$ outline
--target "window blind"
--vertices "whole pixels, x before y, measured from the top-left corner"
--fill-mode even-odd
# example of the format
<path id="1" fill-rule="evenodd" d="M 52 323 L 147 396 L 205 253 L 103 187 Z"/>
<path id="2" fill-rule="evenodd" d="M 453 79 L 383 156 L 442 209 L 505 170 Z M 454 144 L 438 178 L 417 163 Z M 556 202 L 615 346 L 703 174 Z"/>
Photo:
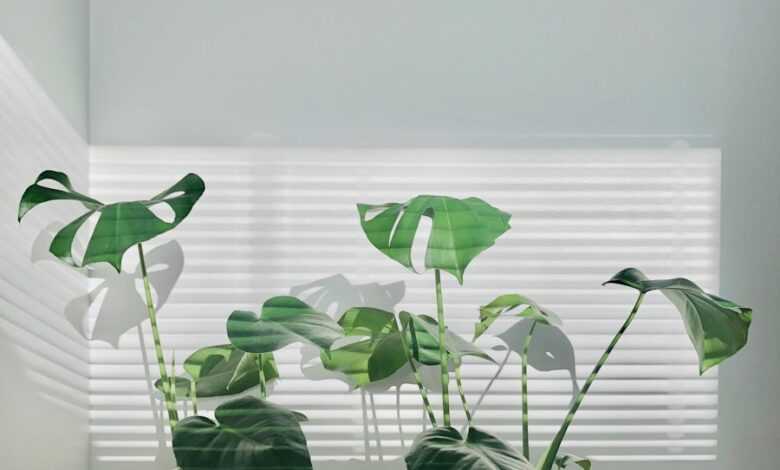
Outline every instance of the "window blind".
<path id="1" fill-rule="evenodd" d="M 226 342 L 225 319 L 235 309 L 255 310 L 269 296 L 292 293 L 336 317 L 343 309 L 365 303 L 418 313 L 435 313 L 432 272 L 415 275 L 383 256 L 365 241 L 354 204 L 404 201 L 421 193 L 479 197 L 512 214 L 512 229 L 470 265 L 463 286 L 444 275 L 445 312 L 449 327 L 470 339 L 480 306 L 502 293 L 522 292 L 560 314 L 568 339 L 549 330 L 536 341 L 529 382 L 531 443 L 537 456 L 561 423 L 578 380 L 581 384 L 633 305 L 633 292 L 600 284 L 621 268 L 635 266 L 654 277 L 686 276 L 710 291 L 718 290 L 720 153 L 714 149 L 489 149 L 171 148 L 96 147 L 91 154 L 91 189 L 97 199 L 118 200 L 150 197 L 192 170 L 205 179 L 207 190 L 188 220 L 150 246 L 178 241 L 185 256 L 182 272 L 160 312 L 160 329 L 169 362 L 174 353 L 178 363 L 198 347 Z M 660 295 L 652 294 L 602 371 L 568 434 L 566 449 L 601 461 L 714 460 L 716 452 L 717 376 L 714 370 L 698 378 L 696 358 L 678 314 Z M 317 370 L 305 348 L 289 347 L 277 354 L 281 375 L 270 400 L 306 413 L 310 420 L 304 427 L 314 459 L 390 461 L 404 453 L 423 426 L 422 406 L 414 385 L 370 393 L 350 392 L 345 384 Z M 159 404 L 149 402 L 147 373 L 157 377 L 148 322 L 106 322 L 99 321 L 99 306 L 93 304 L 88 329 L 116 330 L 91 342 L 90 423 L 94 468 L 119 468 L 124 463 L 154 462 L 160 441 Z M 498 363 L 470 360 L 464 367 L 466 395 L 476 410 L 474 423 L 520 445 L 520 360 L 499 337 L 489 335 L 479 343 Z M 501 319 L 489 331 L 511 342 L 523 328 Z M 135 263 L 130 252 L 124 268 L 132 272 Z M 455 422 L 461 424 L 464 417 L 456 405 Z M 208 414 L 218 402 L 202 404 Z M 451 402 L 460 403 L 454 390 Z"/>

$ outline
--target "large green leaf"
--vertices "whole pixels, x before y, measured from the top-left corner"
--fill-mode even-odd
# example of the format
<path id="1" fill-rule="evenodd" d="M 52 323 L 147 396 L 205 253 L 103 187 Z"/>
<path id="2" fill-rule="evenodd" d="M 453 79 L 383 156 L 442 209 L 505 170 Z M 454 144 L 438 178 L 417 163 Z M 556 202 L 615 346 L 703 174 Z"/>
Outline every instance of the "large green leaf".
<path id="1" fill-rule="evenodd" d="M 197 397 L 207 397 L 231 395 L 240 393 L 259 384 L 259 372 L 256 354 L 242 351 L 229 344 L 201 348 L 185 359 L 184 368 L 196 382 Z M 275 360 L 272 353 L 262 353 L 262 360 L 264 376 L 268 382 L 278 378 L 279 374 Z"/>
<path id="2" fill-rule="evenodd" d="M 254 312 L 242 311 L 234 311 L 227 320 L 227 332 L 232 345 L 243 351 L 257 353 L 273 352 L 295 342 L 310 343 L 328 351 L 332 344 L 338 339 L 343 337 L 343 329 L 327 315 L 316 311 L 301 300 L 290 296 L 277 296 L 269 299 L 263 304 L 260 318 Z"/>
<path id="3" fill-rule="evenodd" d="M 440 364 L 440 356 L 438 334 L 438 322 L 428 315 L 417 315 L 406 312 L 400 312 L 401 323 L 405 325 L 404 332 L 395 332 L 387 335 L 378 342 L 374 351 L 368 361 L 369 375 L 372 381 L 381 380 L 388 377 L 406 363 L 407 352 L 404 351 L 404 341 L 401 335 L 406 334 L 406 343 L 410 349 L 412 357 L 418 362 L 425 365 L 431 366 Z M 494 359 L 473 343 L 466 340 L 447 329 L 446 334 L 446 346 L 450 358 L 457 366 L 464 356 L 472 356 L 487 360 L 495 363 Z"/>
<path id="4" fill-rule="evenodd" d="M 284 408 L 252 397 L 242 397 L 222 404 L 215 411 L 216 422 L 201 416 L 187 417 L 176 425 L 173 436 L 173 446 L 178 465 L 183 470 L 310 470 L 312 466 L 306 440 L 299 423 L 302 416 Z"/>
<path id="5" fill-rule="evenodd" d="M 752 309 L 738 305 L 726 299 L 704 292 L 696 284 L 685 278 L 650 280 L 638 269 L 628 268 L 617 273 L 604 284 L 617 284 L 624 285 L 645 293 L 655 290 L 661 291 L 675 306 L 681 315 L 689 337 L 698 355 L 700 374 L 733 355 L 747 343 L 748 332 L 752 317 Z"/>
<path id="6" fill-rule="evenodd" d="M 457 430 L 451 427 L 438 427 L 422 433 L 417 436 L 409 453 L 405 458 L 408 470 L 533 470 L 531 464 L 513 447 L 498 438 L 476 428 L 470 427 L 465 441 Z"/>
<path id="7" fill-rule="evenodd" d="M 494 244 L 497 238 L 510 228 L 509 221 L 511 215 L 501 211 L 482 200 L 477 198 L 458 199 L 444 196 L 420 195 L 404 203 L 391 203 L 378 205 L 358 204 L 358 211 L 362 227 L 370 243 L 386 255 L 409 269 L 414 269 L 412 261 L 412 247 L 422 216 L 432 218 L 432 227 L 426 250 L 425 265 L 426 269 L 441 269 L 450 273 L 463 283 L 463 275 L 469 263 L 479 254 Z"/>
<path id="8" fill-rule="evenodd" d="M 506 294 L 498 297 L 486 305 L 480 307 L 480 320 L 475 326 L 474 340 L 482 335 L 497 318 L 501 315 L 509 312 L 519 307 L 525 307 L 516 314 L 516 317 L 527 318 L 540 323 L 555 326 L 561 326 L 560 318 L 553 312 L 541 306 L 531 299 L 525 296 L 518 294 Z"/>
<path id="9" fill-rule="evenodd" d="M 204 182 L 198 175 L 190 173 L 164 191 L 148 200 L 143 200 L 106 204 L 75 191 L 67 175 L 60 172 L 48 170 L 41 173 L 32 185 L 27 188 L 23 194 L 19 205 L 18 216 L 19 221 L 33 208 L 45 202 L 61 200 L 70 200 L 80 202 L 88 211 L 68 224 L 56 234 L 50 245 L 50 252 L 56 257 L 69 264 L 80 267 L 99 262 L 107 262 L 119 272 L 124 254 L 128 249 L 137 244 L 151 239 L 176 227 L 190 212 L 205 190 Z M 96 212 L 100 215 L 88 242 L 83 259 L 79 265 L 74 259 L 72 248 L 77 232 L 88 219 Z M 158 204 L 167 204 L 174 213 L 174 219 L 170 222 L 165 221 L 156 216 L 150 208 Z M 39 184 L 48 181 L 53 181 L 64 188 L 56 189 Z"/>

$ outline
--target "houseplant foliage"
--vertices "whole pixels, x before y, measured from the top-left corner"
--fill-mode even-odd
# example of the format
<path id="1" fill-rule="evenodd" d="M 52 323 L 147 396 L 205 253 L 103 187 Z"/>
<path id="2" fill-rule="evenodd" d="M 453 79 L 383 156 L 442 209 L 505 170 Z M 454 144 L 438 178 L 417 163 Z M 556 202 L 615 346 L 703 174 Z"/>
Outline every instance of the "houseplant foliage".
<path id="1" fill-rule="evenodd" d="M 19 222 L 35 206 L 52 201 L 71 201 L 81 204 L 87 211 L 58 232 L 50 245 L 51 254 L 77 268 L 104 261 L 120 272 L 124 253 L 135 245 L 138 250 L 147 306 L 160 374 L 157 385 L 165 398 L 177 462 L 182 470 L 312 469 L 312 464 L 302 427 L 305 416 L 269 402 L 268 383 L 280 377 L 273 353 L 296 342 L 318 347 L 323 367 L 346 376 L 355 388 L 385 381 L 408 365 L 408 380 L 416 384 L 432 428 L 419 434 L 404 459 L 409 470 L 546 470 L 569 468 L 592 469 L 589 459 L 561 452 L 566 433 L 602 367 L 637 315 L 646 295 L 658 290 L 677 308 L 698 358 L 700 374 L 730 357 L 746 345 L 752 310 L 701 290 L 695 283 L 683 278 L 652 280 L 635 268 L 623 269 L 605 283 L 631 287 L 638 292 L 634 306 L 574 398 L 563 423 L 544 453 L 532 465 L 528 437 L 528 353 L 536 328 L 561 328 L 559 316 L 524 295 L 504 294 L 481 306 L 471 342 L 447 329 L 440 271 L 451 273 L 462 286 L 467 266 L 509 229 L 510 215 L 477 198 L 460 199 L 444 196 L 421 195 L 402 203 L 356 206 L 361 226 L 369 242 L 387 257 L 413 271 L 412 246 L 424 216 L 432 222 L 425 255 L 425 270 L 433 270 L 436 317 L 403 311 L 397 313 L 368 306 L 347 308 L 336 321 L 293 296 L 269 297 L 258 312 L 235 310 L 225 324 L 230 343 L 202 347 L 184 360 L 185 375 L 175 376 L 175 359 L 170 375 L 166 368 L 142 243 L 176 227 L 187 217 L 206 188 L 199 176 L 190 174 L 151 199 L 106 204 L 75 190 L 66 174 L 47 169 L 22 194 L 18 215 Z M 461 370 L 465 357 L 494 361 L 473 342 L 487 333 L 501 316 L 531 323 L 522 345 L 508 345 L 521 356 L 522 449 L 517 448 L 474 425 L 464 391 Z M 442 420 L 437 420 L 420 373 L 421 366 L 438 367 L 442 393 Z M 452 427 L 448 386 L 453 371 L 466 419 L 465 434 Z M 75 259 L 72 247 L 79 231 L 94 214 L 98 217 L 81 261 Z M 215 420 L 197 414 L 197 397 L 231 397 L 215 409 Z M 196 414 L 178 421 L 176 397 L 191 400 Z M 152 210 L 156 204 L 166 204 L 175 214 L 170 222 L 160 219 Z M 249 395 L 256 386 L 258 394 Z"/>
<path id="2" fill-rule="evenodd" d="M 173 185 L 150 199 L 106 204 L 74 190 L 69 177 L 64 173 L 46 169 L 24 192 L 19 203 L 18 222 L 34 208 L 41 204 L 54 201 L 72 201 L 82 204 L 87 211 L 61 229 L 52 240 L 49 250 L 55 257 L 75 267 L 81 267 L 100 262 L 107 262 L 120 273 L 123 256 L 128 249 L 137 246 L 148 314 L 152 330 L 157 361 L 170 424 L 173 429 L 179 418 L 173 393 L 166 369 L 166 364 L 157 324 L 157 316 L 146 266 L 142 243 L 175 228 L 187 217 L 205 190 L 205 184 L 199 176 L 193 173 L 188 174 Z M 87 243 L 83 258 L 79 263 L 74 259 L 73 246 L 80 228 L 95 214 L 99 216 Z M 162 204 L 166 205 L 174 212 L 174 219 L 169 222 L 158 217 L 150 208 Z M 59 185 L 59 189 L 47 185 Z"/>

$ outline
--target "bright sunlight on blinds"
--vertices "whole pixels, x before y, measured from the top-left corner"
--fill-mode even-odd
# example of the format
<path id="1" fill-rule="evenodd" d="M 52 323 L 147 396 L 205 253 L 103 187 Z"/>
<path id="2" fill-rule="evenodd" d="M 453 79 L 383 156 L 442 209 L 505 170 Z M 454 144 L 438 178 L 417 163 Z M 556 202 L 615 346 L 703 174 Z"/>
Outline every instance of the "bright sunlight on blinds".
<path id="1" fill-rule="evenodd" d="M 558 428 L 570 400 L 633 305 L 634 292 L 600 284 L 623 267 L 636 266 L 653 278 L 686 276 L 711 293 L 718 290 L 720 152 L 712 149 L 592 150 L 137 148 L 95 148 L 91 152 L 91 194 L 102 201 L 146 198 L 192 171 L 203 176 L 207 191 L 186 222 L 148 246 L 160 309 L 160 328 L 169 363 L 174 354 L 179 365 L 195 348 L 227 342 L 224 319 L 235 309 L 255 310 L 268 296 L 291 293 L 335 317 L 350 306 L 367 305 L 428 314 L 435 311 L 432 276 L 410 273 L 371 247 L 360 228 L 355 203 L 402 202 L 420 193 L 478 197 L 512 214 L 512 229 L 470 266 L 463 287 L 450 276 L 443 277 L 449 327 L 470 339 L 480 306 L 502 293 L 523 292 L 561 315 L 567 336 L 549 332 L 535 339 L 530 358 L 531 443 L 536 456 Z M 707 460 L 716 458 L 717 375 L 714 370 L 699 378 L 696 358 L 676 310 L 659 293 L 649 295 L 645 306 L 599 376 L 567 437 L 566 448 L 602 460 Z M 92 307 L 84 319 L 83 330 L 91 338 L 90 423 L 94 469 L 153 468 L 161 431 L 160 399 L 150 403 L 148 375 L 156 376 L 151 335 L 141 301 L 125 302 L 127 313 L 101 309 L 101 303 L 124 284 L 134 285 L 132 250 L 125 259 L 126 279 L 98 273 L 92 280 Z M 425 422 L 415 385 L 364 392 L 353 391 L 336 376 L 315 366 L 310 350 L 292 347 L 278 353 L 281 377 L 271 393 L 271 400 L 309 415 L 304 428 L 314 459 L 389 461 L 404 453 Z M 479 343 L 497 362 L 469 361 L 464 365 L 466 393 L 477 424 L 517 444 L 521 441 L 520 363 L 511 345 L 525 333 L 500 320 Z M 464 416 L 457 406 L 453 418 L 460 427 Z M 208 413 L 217 403 L 200 404 Z"/>

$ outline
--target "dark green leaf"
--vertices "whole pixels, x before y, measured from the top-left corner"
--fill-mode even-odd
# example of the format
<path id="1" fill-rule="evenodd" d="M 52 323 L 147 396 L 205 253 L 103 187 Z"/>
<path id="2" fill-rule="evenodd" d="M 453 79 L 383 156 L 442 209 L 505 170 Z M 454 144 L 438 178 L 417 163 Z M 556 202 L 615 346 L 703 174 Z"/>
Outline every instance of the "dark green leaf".
<path id="1" fill-rule="evenodd" d="M 748 332 L 752 317 L 752 309 L 738 305 L 728 300 L 705 292 L 688 279 L 680 278 L 657 280 L 649 280 L 640 270 L 629 268 L 618 273 L 605 283 L 619 284 L 634 288 L 643 293 L 659 290 L 673 303 L 681 315 L 689 337 L 699 357 L 699 369 L 702 373 L 733 355 L 747 343 Z"/>
<path id="2" fill-rule="evenodd" d="M 32 209 L 42 203 L 59 200 L 73 200 L 81 203 L 88 211 L 61 229 L 55 236 L 50 245 L 50 252 L 56 257 L 69 264 L 80 267 L 99 262 L 107 262 L 120 272 L 123 255 L 130 247 L 153 238 L 174 228 L 185 219 L 206 188 L 203 181 L 198 175 L 190 173 L 166 190 L 150 199 L 144 200 L 106 204 L 74 191 L 69 179 L 64 173 L 48 170 L 41 173 L 34 183 L 25 190 L 20 201 L 18 215 L 19 221 Z M 92 234 L 87 244 L 86 251 L 80 264 L 75 262 L 72 251 L 74 240 L 79 229 L 94 213 L 98 213 L 99 217 Z M 168 223 L 157 217 L 150 208 L 157 204 L 167 204 L 174 213 L 174 220 Z M 54 189 L 38 184 L 48 180 L 62 185 L 63 189 Z"/>
<path id="3" fill-rule="evenodd" d="M 310 343 L 328 351 L 333 343 L 343 336 L 343 329 L 327 315 L 316 311 L 299 299 L 289 296 L 278 296 L 269 299 L 263 304 L 260 318 L 254 312 L 234 311 L 229 317 L 227 323 L 227 333 L 232 344 L 237 348 L 246 352 L 259 353 L 273 352 L 295 342 Z"/>
<path id="4" fill-rule="evenodd" d="M 420 195 L 404 203 L 391 203 L 379 205 L 358 204 L 358 211 L 363 229 L 370 243 L 387 256 L 410 269 L 414 269 L 411 253 L 414 240 L 422 217 L 432 218 L 432 228 L 426 251 L 425 264 L 426 269 L 440 269 L 450 273 L 463 283 L 463 275 L 469 263 L 479 254 L 494 244 L 496 239 L 510 228 L 509 221 L 511 215 L 501 211 L 482 200 L 477 198 L 458 199 L 444 196 Z M 380 212 L 369 219 L 370 213 Z"/>
<path id="5" fill-rule="evenodd" d="M 555 460 L 556 465 L 561 469 L 569 468 L 573 465 L 577 465 L 583 470 L 591 470 L 591 462 L 589 459 L 571 454 L 559 454 Z"/>
<path id="6" fill-rule="evenodd" d="M 465 441 L 457 430 L 451 427 L 438 427 L 424 432 L 417 436 L 409 453 L 405 458 L 408 470 L 532 470 L 534 469 L 516 449 L 498 438 L 471 426 Z"/>
<path id="7" fill-rule="evenodd" d="M 184 368 L 196 382 L 197 390 L 197 396 L 201 398 L 231 395 L 240 393 L 259 384 L 259 373 L 255 354 L 242 351 L 229 344 L 205 347 L 196 351 L 185 360 Z M 272 353 L 263 353 L 262 358 L 263 368 L 266 380 L 270 382 L 280 376 Z"/>
<path id="8" fill-rule="evenodd" d="M 215 411 L 216 422 L 201 416 L 187 417 L 176 425 L 173 436 L 173 446 L 178 465 L 183 470 L 311 470 L 312 466 L 305 437 L 299 425 L 300 415 L 284 408 L 252 397 L 242 397 L 222 404 Z"/>
<path id="9" fill-rule="evenodd" d="M 560 318 L 553 312 L 539 305 L 531 299 L 525 296 L 518 294 L 507 294 L 498 297 L 486 305 L 480 307 L 480 321 L 476 324 L 475 329 L 474 339 L 480 337 L 499 316 L 509 312 L 519 307 L 525 307 L 516 314 L 516 317 L 527 318 L 540 323 L 555 326 L 561 326 Z"/>

